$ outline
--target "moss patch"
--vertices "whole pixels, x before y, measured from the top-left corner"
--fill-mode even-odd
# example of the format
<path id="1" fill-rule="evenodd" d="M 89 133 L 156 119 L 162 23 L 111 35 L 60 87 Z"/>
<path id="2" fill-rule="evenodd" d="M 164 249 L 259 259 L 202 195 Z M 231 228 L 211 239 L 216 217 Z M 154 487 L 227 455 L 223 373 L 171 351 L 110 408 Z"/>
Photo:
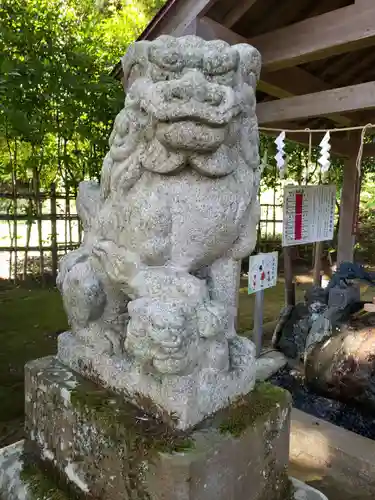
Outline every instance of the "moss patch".
<path id="1" fill-rule="evenodd" d="M 68 500 L 68 497 L 62 491 L 57 488 L 55 483 L 35 465 L 31 464 L 25 464 L 21 472 L 21 479 L 27 486 L 31 494 L 32 500 Z"/>
<path id="2" fill-rule="evenodd" d="M 255 386 L 254 390 L 247 395 L 239 397 L 226 411 L 227 415 L 221 423 L 219 427 L 221 433 L 229 433 L 235 437 L 240 437 L 247 428 L 252 427 L 260 419 L 264 420 L 270 416 L 271 412 L 275 410 L 275 405 L 278 403 L 285 406 L 289 400 L 289 394 L 284 390 L 267 383 L 260 383 Z"/>
<path id="3" fill-rule="evenodd" d="M 81 419 L 97 426 L 104 439 L 102 449 L 103 457 L 105 461 L 105 449 L 115 450 L 121 467 L 121 473 L 129 499 L 145 500 L 149 499 L 145 482 L 145 472 L 157 457 L 159 453 L 173 453 L 186 452 L 194 448 L 194 442 L 188 434 L 181 431 L 174 430 L 162 422 L 147 414 L 137 407 L 125 401 L 120 397 L 95 385 L 88 381 L 84 381 L 71 393 L 71 402 Z"/>
<path id="4" fill-rule="evenodd" d="M 162 422 L 147 414 L 137 407 L 125 401 L 120 397 L 88 381 L 84 381 L 75 389 L 71 392 L 71 401 L 73 405 L 80 410 L 91 414 L 95 420 L 99 421 L 103 430 L 110 438 L 116 437 L 119 432 L 126 434 L 127 442 L 135 438 L 142 440 L 143 446 L 147 452 L 157 451 L 166 453 L 181 452 L 191 449 L 194 445 L 193 440 L 186 433 L 172 429 Z"/>

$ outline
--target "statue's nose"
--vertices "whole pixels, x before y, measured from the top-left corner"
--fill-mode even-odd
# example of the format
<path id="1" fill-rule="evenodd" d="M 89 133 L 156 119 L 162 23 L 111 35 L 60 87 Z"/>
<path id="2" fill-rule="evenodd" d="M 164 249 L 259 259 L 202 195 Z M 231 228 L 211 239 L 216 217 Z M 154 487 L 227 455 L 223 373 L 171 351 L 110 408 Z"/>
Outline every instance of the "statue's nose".
<path id="1" fill-rule="evenodd" d="M 170 97 L 174 100 L 179 100 L 185 102 L 193 99 L 201 103 L 213 106 L 218 106 L 223 102 L 224 96 L 223 90 L 217 85 L 208 82 L 200 72 L 192 71 L 186 74 L 179 80 L 172 83 L 170 90 Z"/>

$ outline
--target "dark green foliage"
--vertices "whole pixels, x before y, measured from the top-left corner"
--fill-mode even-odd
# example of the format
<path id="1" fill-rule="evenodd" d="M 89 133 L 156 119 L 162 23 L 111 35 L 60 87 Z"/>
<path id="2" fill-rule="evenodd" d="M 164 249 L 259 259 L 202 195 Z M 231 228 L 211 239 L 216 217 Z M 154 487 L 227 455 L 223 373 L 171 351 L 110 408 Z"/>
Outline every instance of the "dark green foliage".
<path id="1" fill-rule="evenodd" d="M 110 75 L 111 68 L 125 52 L 129 44 L 136 39 L 163 1 L 145 2 L 140 0 L 96 2 L 92 0 L 3 0 L 0 14 L 0 183 L 9 183 L 14 175 L 20 180 L 26 181 L 38 174 L 42 187 L 49 186 L 50 182 L 57 180 L 75 185 L 84 177 L 98 178 L 107 145 L 107 141 L 114 118 L 122 105 L 124 97 L 121 84 Z"/>

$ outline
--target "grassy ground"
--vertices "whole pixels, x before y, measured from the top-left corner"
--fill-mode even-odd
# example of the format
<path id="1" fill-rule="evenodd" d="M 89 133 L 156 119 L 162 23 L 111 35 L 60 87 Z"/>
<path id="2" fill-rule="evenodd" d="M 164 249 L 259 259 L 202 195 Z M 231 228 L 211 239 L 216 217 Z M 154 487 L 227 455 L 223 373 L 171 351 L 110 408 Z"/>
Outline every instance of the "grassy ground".
<path id="1" fill-rule="evenodd" d="M 57 332 L 63 331 L 67 326 L 59 295 L 56 290 L 40 289 L 33 287 L 33 289 L 8 287 L 3 285 L 0 289 L 0 424 L 0 446 L 12 442 L 19 437 L 23 426 L 24 397 L 23 393 L 24 375 L 23 367 L 27 361 L 48 355 L 55 352 Z"/>

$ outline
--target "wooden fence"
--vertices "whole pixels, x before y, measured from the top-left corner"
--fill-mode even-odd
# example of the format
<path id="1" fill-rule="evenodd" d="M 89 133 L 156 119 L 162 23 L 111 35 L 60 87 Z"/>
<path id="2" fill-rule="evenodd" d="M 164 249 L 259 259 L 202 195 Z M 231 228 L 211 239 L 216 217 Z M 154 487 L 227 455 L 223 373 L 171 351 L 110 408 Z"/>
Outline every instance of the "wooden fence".
<path id="1" fill-rule="evenodd" d="M 39 277 L 44 282 L 49 276 L 55 279 L 57 274 L 58 262 L 60 256 L 79 246 L 82 236 L 82 232 L 75 209 L 75 197 L 71 189 L 66 189 L 64 194 L 57 192 L 55 184 L 51 184 L 50 191 L 28 190 L 23 189 L 16 193 L 0 193 L 0 276 L 15 281 L 25 279 L 30 274 Z"/>
<path id="2" fill-rule="evenodd" d="M 15 282 L 24 280 L 31 276 L 45 282 L 56 279 L 59 257 L 78 247 L 82 239 L 82 232 L 75 208 L 76 189 L 65 189 L 63 193 L 57 191 L 55 184 L 52 184 L 50 190 L 42 191 L 31 187 L 21 189 L 17 192 L 6 192 L 0 193 L 0 278 L 10 279 Z M 282 205 L 263 204 L 261 220 L 258 226 L 258 240 L 257 251 L 268 251 L 279 248 L 281 241 Z"/>

